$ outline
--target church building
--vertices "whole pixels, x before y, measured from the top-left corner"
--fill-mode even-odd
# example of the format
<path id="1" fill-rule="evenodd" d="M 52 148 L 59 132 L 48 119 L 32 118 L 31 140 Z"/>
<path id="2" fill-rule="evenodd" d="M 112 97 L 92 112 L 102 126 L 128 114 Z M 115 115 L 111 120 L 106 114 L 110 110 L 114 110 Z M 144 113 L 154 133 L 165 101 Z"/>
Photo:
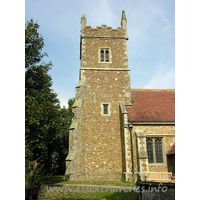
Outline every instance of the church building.
<path id="1" fill-rule="evenodd" d="M 95 28 L 86 25 L 86 18 L 84 13 L 81 18 L 80 55 L 81 62 L 80 71 L 80 79 L 76 87 L 76 91 L 75 102 L 73 106 L 73 117 L 69 135 L 69 153 L 66 159 L 66 170 L 65 174 L 71 181 L 96 180 L 119 180 L 123 178 L 127 181 L 170 181 L 173 173 L 168 170 L 166 154 L 175 142 L 175 90 L 169 89 L 131 89 L 130 84 L 130 69 L 128 68 L 127 35 L 127 21 L 124 10 L 122 11 L 121 26 L 115 29 L 104 24 Z"/>

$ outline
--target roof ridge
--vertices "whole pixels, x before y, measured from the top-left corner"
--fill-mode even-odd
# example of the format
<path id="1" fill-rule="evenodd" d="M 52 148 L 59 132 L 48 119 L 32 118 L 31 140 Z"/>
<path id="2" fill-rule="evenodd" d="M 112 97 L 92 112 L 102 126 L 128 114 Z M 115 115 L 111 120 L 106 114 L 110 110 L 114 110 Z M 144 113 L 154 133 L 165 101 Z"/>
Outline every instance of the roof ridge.
<path id="1" fill-rule="evenodd" d="M 175 89 L 137 89 L 133 88 L 135 89 L 131 89 L 131 91 L 164 91 L 162 92 L 167 91 L 175 91 Z"/>

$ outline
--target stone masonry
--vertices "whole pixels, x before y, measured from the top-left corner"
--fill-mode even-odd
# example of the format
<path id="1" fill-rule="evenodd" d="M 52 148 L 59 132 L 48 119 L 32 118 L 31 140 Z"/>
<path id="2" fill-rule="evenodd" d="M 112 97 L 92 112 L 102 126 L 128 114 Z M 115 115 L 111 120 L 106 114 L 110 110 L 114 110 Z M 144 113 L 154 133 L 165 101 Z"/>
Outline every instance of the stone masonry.
<path id="1" fill-rule="evenodd" d="M 120 107 L 119 103 L 121 102 L 125 105 L 131 105 L 130 82 L 130 74 L 128 66 L 127 43 L 126 17 L 124 12 L 122 12 L 121 26 L 116 29 L 103 25 L 96 28 L 91 28 L 90 26 L 86 26 L 86 17 L 83 15 L 81 19 L 81 43 L 80 41 L 81 57 L 80 80 L 76 88 L 76 100 L 73 106 L 74 115 L 70 129 L 69 144 L 69 154 L 66 159 L 66 172 L 65 174 L 70 176 L 70 180 L 85 180 L 118 179 L 122 178 L 123 168 L 122 160 L 123 158 L 123 148 L 121 128 L 120 125 Z M 100 60 L 101 52 L 100 52 L 102 48 L 109 49 L 109 62 L 103 62 Z M 104 104 L 108 105 L 108 114 L 103 114 Z"/>
<path id="2" fill-rule="evenodd" d="M 168 125 L 170 124 L 133 124 L 132 135 L 133 150 L 133 154 L 134 172 L 136 181 L 142 177 L 142 180 L 144 180 L 144 172 L 168 172 L 166 156 L 166 153 L 174 143 L 175 141 L 175 126 L 174 124 Z M 163 163 L 148 163 L 148 159 L 146 147 L 146 139 L 148 138 L 162 138 L 163 158 Z M 131 156 L 130 133 L 127 127 L 126 129 L 127 133 L 126 136 L 126 140 L 127 142 L 125 151 L 127 155 L 126 163 L 127 167 L 125 172 L 124 170 L 126 180 L 128 181 L 132 180 L 132 175 L 131 170 L 132 166 L 131 161 Z"/>

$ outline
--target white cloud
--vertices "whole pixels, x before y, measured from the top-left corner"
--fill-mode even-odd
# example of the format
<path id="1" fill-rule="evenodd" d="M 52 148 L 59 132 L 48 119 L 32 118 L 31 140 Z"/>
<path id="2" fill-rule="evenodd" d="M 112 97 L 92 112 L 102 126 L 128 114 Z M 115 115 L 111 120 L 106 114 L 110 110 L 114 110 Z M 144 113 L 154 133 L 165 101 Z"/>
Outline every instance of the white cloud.
<path id="1" fill-rule="evenodd" d="M 143 86 L 143 89 L 174 89 L 173 87 L 175 83 L 175 70 L 173 69 L 167 70 L 165 67 L 161 66 L 162 67 L 158 68 L 157 72 L 155 74 L 146 85 Z"/>
<path id="2" fill-rule="evenodd" d="M 68 109 L 68 99 L 67 101 L 61 102 L 60 103 L 61 108 L 63 108 L 64 105 L 66 109 L 67 107 Z"/>
<path id="3" fill-rule="evenodd" d="M 164 27 L 163 32 L 166 32 L 172 30 L 170 29 L 174 27 L 174 24 L 171 24 L 170 20 L 168 19 L 165 12 L 161 7 L 156 5 L 150 4 L 149 7 L 152 12 L 152 13 L 157 20 L 159 16 L 160 17 L 164 23 L 165 25 L 165 29 Z M 173 11 L 172 9 L 171 11 Z"/>
<path id="4" fill-rule="evenodd" d="M 171 26 L 169 20 L 164 17 L 163 20 L 164 21 L 165 21 L 167 25 L 166 26 L 164 30 L 164 32 L 170 31 L 169 30 Z"/>

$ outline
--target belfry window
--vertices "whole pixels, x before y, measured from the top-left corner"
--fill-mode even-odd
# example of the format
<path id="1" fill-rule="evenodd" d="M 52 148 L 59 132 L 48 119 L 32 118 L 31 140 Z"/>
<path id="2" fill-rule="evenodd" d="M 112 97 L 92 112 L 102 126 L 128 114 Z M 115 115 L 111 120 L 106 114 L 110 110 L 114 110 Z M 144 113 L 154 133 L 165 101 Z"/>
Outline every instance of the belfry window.
<path id="1" fill-rule="evenodd" d="M 100 48 L 100 62 L 110 62 L 110 49 L 108 48 Z"/>
<path id="2" fill-rule="evenodd" d="M 148 160 L 149 163 L 163 163 L 163 155 L 162 142 L 162 138 L 147 138 L 146 143 L 147 148 Z"/>
<path id="3" fill-rule="evenodd" d="M 105 61 L 108 62 L 109 62 L 109 53 L 108 49 L 106 49 L 105 54 Z"/>
<path id="4" fill-rule="evenodd" d="M 102 48 L 101 53 L 101 62 L 104 62 L 104 50 Z"/>

